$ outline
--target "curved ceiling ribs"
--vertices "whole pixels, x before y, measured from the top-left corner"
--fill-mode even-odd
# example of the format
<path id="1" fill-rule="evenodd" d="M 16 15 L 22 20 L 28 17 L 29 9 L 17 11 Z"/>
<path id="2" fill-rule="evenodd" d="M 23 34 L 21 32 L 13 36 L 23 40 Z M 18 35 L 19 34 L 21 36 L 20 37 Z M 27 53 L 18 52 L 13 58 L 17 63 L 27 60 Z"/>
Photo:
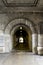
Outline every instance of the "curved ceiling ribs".
<path id="1" fill-rule="evenodd" d="M 2 0 L 5 6 L 10 7 L 33 7 L 37 6 L 39 0 L 35 0 L 31 2 L 32 1 L 28 0 L 30 1 L 26 3 L 27 2 L 23 3 L 25 2 L 21 3 L 22 2 L 18 3 L 14 3 L 16 2 L 11 3 L 11 1 L 9 4 L 7 0 Z M 13 1 L 14 1 L 15 0 L 13 0 Z M 16 0 L 16 1 L 17 1 L 18 0 Z"/>
<path id="2" fill-rule="evenodd" d="M 23 24 L 20 25 L 19 24 L 14 27 L 14 26 L 11 28 L 10 33 L 11 35 L 14 34 L 14 31 L 16 32 L 18 27 L 19 28 L 21 26 L 24 27 L 26 30 L 28 32 L 29 29 L 31 31 L 31 34 L 32 34 L 32 31 L 31 31 L 30 27 L 27 26 Z M 16 30 L 16 31 L 15 31 Z"/>
<path id="3" fill-rule="evenodd" d="M 2 0 L 5 6 L 7 6 L 7 0 Z"/>
<path id="4" fill-rule="evenodd" d="M 15 25 L 11 28 L 10 33 L 11 35 L 12 30 L 16 27 L 20 27 L 20 26 L 24 27 L 24 26 L 28 28 L 29 29 L 31 28 L 25 24 L 18 24 L 16 25 Z M 28 31 L 28 30 L 27 29 L 27 31 Z"/>
<path id="5" fill-rule="evenodd" d="M 6 27 L 14 20 L 19 19 L 17 20 L 21 19 L 19 20 L 23 19 L 29 21 L 30 21 L 30 24 L 31 22 L 34 27 L 37 26 L 33 23 L 34 22 L 29 19 L 24 17 L 17 17 L 13 19 L 8 22 L 5 27 L 4 30 L 5 32 Z M 21 23 L 20 24 L 21 26 Z"/>
<path id="6" fill-rule="evenodd" d="M 26 19 L 15 19 L 15 20 L 13 20 L 7 24 L 7 26 L 5 27 L 4 32 L 8 31 L 8 32 L 11 31 L 13 27 L 15 27 L 15 26 L 20 24 L 20 25 L 26 25 L 26 26 L 29 26 L 32 31 L 34 33 L 34 32 L 37 32 L 35 26 L 33 25 L 34 23 L 31 22 L 30 20 L 26 20 Z M 25 22 L 23 22 L 24 20 Z M 26 24 L 27 21 L 27 24 Z M 12 23 L 12 26 L 11 26 Z M 22 21 L 20 22 L 20 21 Z M 8 30 L 9 29 L 9 31 Z M 17 22 L 18 21 L 18 22 Z M 14 22 L 15 22 L 15 23 Z M 14 24 L 13 23 L 14 23 Z M 30 25 L 29 24 L 30 24 Z"/>

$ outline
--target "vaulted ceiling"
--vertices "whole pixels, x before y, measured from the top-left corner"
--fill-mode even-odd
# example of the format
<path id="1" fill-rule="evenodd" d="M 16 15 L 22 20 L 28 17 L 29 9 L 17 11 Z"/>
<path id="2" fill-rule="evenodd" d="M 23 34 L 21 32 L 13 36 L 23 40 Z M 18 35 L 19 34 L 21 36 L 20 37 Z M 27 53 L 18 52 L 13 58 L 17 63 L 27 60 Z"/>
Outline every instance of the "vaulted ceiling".
<path id="1" fill-rule="evenodd" d="M 18 7 L 22 6 L 35 7 L 39 6 L 37 7 L 43 7 L 43 0 L 0 0 L 0 6 L 20 6 Z"/>
<path id="2" fill-rule="evenodd" d="M 0 30 L 4 30 L 5 27 L 6 29 L 6 24 L 7 26 L 9 22 L 14 19 L 19 17 L 20 18 L 24 18 L 22 17 L 30 19 L 32 21 L 37 25 L 40 21 L 43 21 L 43 0 L 0 0 Z"/>

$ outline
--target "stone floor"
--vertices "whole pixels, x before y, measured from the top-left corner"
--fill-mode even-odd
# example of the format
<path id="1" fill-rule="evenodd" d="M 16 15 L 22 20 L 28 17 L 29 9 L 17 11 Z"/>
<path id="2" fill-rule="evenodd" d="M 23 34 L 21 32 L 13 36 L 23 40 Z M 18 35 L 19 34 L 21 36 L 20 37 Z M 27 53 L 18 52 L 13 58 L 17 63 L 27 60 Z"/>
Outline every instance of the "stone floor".
<path id="1" fill-rule="evenodd" d="M 32 53 L 26 52 L 16 52 L 14 53 L 13 51 L 12 53 L 6 54 L 0 54 L 0 65 L 43 65 L 43 56 L 37 55 L 33 55 Z"/>

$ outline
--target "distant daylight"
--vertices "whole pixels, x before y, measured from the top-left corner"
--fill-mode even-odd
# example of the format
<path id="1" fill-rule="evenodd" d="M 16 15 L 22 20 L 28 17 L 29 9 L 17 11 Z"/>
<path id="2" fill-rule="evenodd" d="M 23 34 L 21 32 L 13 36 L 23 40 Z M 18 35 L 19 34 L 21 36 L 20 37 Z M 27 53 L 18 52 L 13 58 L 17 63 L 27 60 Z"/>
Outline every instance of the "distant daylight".
<path id="1" fill-rule="evenodd" d="M 0 65 L 43 65 L 43 0 L 0 0 Z"/>

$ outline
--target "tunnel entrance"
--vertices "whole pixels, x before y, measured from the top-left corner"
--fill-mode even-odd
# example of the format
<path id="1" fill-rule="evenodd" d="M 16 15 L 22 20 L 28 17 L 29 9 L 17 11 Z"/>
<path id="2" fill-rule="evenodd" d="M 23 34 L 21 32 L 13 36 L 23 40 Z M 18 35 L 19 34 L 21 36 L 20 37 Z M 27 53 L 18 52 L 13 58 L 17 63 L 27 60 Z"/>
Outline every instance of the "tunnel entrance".
<path id="1" fill-rule="evenodd" d="M 19 51 L 23 50 L 27 51 L 25 50 L 32 51 L 33 53 L 37 53 L 38 41 L 37 37 L 38 38 L 37 32 L 38 32 L 35 26 L 33 25 L 35 25 L 34 22 L 27 18 L 23 17 L 24 18 L 20 17 L 21 18 L 18 17 L 13 20 L 9 21 L 6 25 L 4 29 L 5 37 L 5 47 L 4 52 L 12 52 L 14 50 L 21 50 Z M 21 32 L 23 32 L 22 36 L 21 34 L 20 31 Z M 22 30 L 22 31 L 19 30 L 23 29 Z M 25 32 L 25 37 L 24 35 Z M 19 34 L 19 35 L 18 36 L 18 34 Z M 36 40 L 37 40 L 37 41 L 36 42 Z"/>
<path id="2" fill-rule="evenodd" d="M 18 27 L 17 29 L 13 35 L 13 50 L 17 50 L 24 51 L 32 51 L 32 47 L 31 36 L 30 29 L 29 31 L 25 31 L 27 30 L 22 26 Z"/>

